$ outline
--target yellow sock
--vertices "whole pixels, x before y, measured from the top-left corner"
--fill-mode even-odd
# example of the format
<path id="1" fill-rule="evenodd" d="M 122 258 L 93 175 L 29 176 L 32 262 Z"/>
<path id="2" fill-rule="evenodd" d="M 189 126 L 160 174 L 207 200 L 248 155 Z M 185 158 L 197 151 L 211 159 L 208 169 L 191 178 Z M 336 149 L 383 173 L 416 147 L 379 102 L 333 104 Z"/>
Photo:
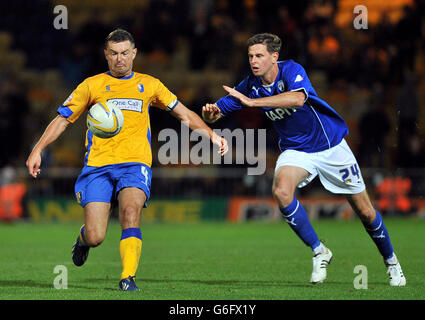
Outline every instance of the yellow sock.
<path id="1" fill-rule="evenodd" d="M 123 270 L 122 268 L 121 280 L 130 276 L 135 276 L 138 266 L 140 258 L 142 247 L 142 239 L 141 232 L 139 228 L 129 228 L 122 231 L 122 235 L 119 247 Z"/>

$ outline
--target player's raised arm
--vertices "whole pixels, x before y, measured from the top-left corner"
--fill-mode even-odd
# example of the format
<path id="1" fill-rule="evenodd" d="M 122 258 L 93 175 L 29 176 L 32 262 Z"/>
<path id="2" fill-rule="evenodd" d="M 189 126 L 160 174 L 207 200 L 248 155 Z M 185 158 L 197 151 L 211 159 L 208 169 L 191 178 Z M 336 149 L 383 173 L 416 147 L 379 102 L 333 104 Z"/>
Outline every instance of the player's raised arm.
<path id="1" fill-rule="evenodd" d="M 223 87 L 228 93 L 230 95 L 236 98 L 244 105 L 248 107 L 260 107 L 283 108 L 291 108 L 302 107 L 306 99 L 306 94 L 302 91 L 292 91 L 286 92 L 279 94 L 261 98 L 254 98 L 256 99 L 249 98 L 238 91 L 230 87 L 223 85 Z"/>
<path id="2" fill-rule="evenodd" d="M 46 129 L 42 136 L 34 147 L 27 160 L 26 165 L 28 169 L 30 175 L 36 178 L 40 172 L 41 158 L 41 153 L 49 144 L 53 142 L 62 134 L 69 124 L 70 122 L 59 114 L 55 119 L 53 119 Z"/>
<path id="3" fill-rule="evenodd" d="M 219 147 L 219 154 L 224 155 L 228 150 L 228 146 L 227 142 L 224 138 L 219 136 L 209 127 L 205 123 L 196 113 L 190 110 L 186 107 L 179 101 L 175 108 L 170 113 L 182 122 L 188 123 L 190 129 L 195 130 L 199 130 L 200 133 L 205 132 L 207 133 L 210 140 Z"/>

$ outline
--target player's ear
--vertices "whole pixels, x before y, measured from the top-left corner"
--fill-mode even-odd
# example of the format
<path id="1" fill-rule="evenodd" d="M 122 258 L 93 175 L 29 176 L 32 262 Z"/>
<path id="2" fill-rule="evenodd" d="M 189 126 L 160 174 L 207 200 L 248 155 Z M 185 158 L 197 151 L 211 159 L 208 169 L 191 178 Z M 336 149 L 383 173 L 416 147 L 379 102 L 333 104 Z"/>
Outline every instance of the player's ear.
<path id="1" fill-rule="evenodd" d="M 107 52 L 109 45 L 109 41 L 104 47 L 104 51 L 103 49 L 105 57 L 107 58 L 107 56 L 108 50 Z"/>
<path id="2" fill-rule="evenodd" d="M 133 51 L 133 59 L 136 57 L 137 53 L 137 48 L 134 48 Z"/>
<path id="3" fill-rule="evenodd" d="M 274 52 L 272 53 L 273 63 L 276 63 L 277 62 L 279 57 L 279 53 L 278 52 Z"/>

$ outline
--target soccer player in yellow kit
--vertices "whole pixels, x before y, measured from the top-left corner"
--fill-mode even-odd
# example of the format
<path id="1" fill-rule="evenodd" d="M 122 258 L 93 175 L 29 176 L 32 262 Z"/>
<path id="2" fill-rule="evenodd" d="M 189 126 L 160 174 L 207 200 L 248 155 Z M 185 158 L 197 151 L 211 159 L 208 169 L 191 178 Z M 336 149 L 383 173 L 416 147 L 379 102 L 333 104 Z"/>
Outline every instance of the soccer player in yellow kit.
<path id="1" fill-rule="evenodd" d="M 187 108 L 156 78 L 132 71 L 133 61 L 137 52 L 132 35 L 125 30 L 117 29 L 110 33 L 106 39 L 104 52 L 110 71 L 85 79 L 58 109 L 59 115 L 49 124 L 44 133 L 33 149 L 26 162 L 30 175 L 36 178 L 40 172 L 41 151 L 61 135 L 70 123 L 74 122 L 91 106 L 99 102 L 110 102 L 119 106 L 124 116 L 124 126 L 119 134 L 109 139 L 102 139 L 94 136 L 88 129 L 86 135 L 86 150 L 83 169 L 75 184 L 75 192 L 78 203 L 84 208 L 85 222 L 80 231 L 72 250 L 72 258 L 75 265 L 80 266 L 86 261 L 90 248 L 100 245 L 104 240 L 112 201 L 116 199 L 119 205 L 119 216 L 122 232 L 119 249 L 123 268 L 119 285 L 119 290 L 130 291 L 139 291 L 134 279 L 142 249 L 142 236 L 140 228 L 141 209 L 146 205 L 150 195 L 152 152 L 151 147 L 151 129 L 149 115 L 149 107 L 154 106 L 167 111 L 182 122 L 187 123 L 192 130 L 201 130 L 206 133 L 214 144 L 218 145 L 220 154 L 226 153 L 228 148 L 226 140 L 214 133 L 197 114 Z"/>

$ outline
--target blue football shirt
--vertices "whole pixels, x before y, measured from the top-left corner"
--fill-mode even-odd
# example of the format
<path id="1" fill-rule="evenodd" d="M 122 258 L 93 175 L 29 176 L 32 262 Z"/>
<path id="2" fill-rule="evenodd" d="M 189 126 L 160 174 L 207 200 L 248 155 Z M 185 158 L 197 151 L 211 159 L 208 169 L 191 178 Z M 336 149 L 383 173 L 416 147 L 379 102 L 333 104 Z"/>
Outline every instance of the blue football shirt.
<path id="1" fill-rule="evenodd" d="M 303 106 L 299 108 L 277 108 L 263 107 L 261 108 L 267 118 L 271 120 L 279 136 L 279 146 L 282 152 L 287 149 L 292 149 L 311 153 L 325 150 L 339 144 L 342 140 L 344 136 L 348 134 L 348 128 L 345 122 L 332 107 L 323 100 L 319 98 L 310 81 L 303 67 L 292 60 L 278 61 L 279 71 L 275 81 L 268 86 L 264 86 L 260 78 L 252 74 L 247 77 L 234 88 L 249 98 L 258 98 L 271 96 L 290 91 L 304 91 L 306 98 Z M 239 110 L 244 107 L 239 100 L 229 95 L 228 95 L 215 102 L 221 111 L 222 115 L 226 115 L 234 111 Z"/>

